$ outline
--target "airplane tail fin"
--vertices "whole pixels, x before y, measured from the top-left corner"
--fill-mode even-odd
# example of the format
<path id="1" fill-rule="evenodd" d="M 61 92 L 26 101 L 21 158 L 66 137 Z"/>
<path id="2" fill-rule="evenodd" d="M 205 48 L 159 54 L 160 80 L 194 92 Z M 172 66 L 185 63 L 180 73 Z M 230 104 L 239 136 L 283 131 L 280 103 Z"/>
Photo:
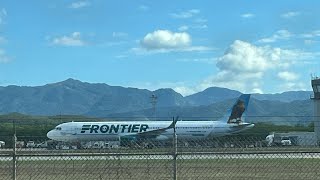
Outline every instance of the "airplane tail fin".
<path id="1" fill-rule="evenodd" d="M 227 114 L 225 116 L 226 119 L 228 124 L 240 124 L 245 121 L 244 117 L 242 117 L 245 113 L 248 107 L 248 103 L 250 98 L 250 94 L 242 94 L 236 101 L 232 108 L 228 110 Z"/>

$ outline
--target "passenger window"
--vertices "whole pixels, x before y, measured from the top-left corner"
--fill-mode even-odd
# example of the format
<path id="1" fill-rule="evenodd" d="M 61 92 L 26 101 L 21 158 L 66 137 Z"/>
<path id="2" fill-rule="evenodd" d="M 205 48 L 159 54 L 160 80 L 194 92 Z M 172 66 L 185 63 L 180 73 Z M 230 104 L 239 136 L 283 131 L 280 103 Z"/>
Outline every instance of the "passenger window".
<path id="1" fill-rule="evenodd" d="M 56 127 L 56 130 L 61 130 L 61 127 Z"/>

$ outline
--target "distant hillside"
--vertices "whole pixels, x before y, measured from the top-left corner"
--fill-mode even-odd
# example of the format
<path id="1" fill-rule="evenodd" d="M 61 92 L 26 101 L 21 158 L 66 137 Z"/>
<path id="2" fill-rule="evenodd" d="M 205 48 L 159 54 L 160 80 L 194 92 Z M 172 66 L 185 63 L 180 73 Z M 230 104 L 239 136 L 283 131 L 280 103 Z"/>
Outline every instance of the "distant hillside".
<path id="1" fill-rule="evenodd" d="M 312 101 L 308 100 L 297 101 L 291 102 L 268 101 L 264 100 L 262 101 L 251 98 L 248 109 L 246 121 L 255 123 L 260 122 L 270 122 L 274 124 L 280 125 L 309 125 L 312 121 L 313 110 Z M 165 107 L 156 109 L 156 119 L 161 119 L 165 118 L 167 119 L 171 117 L 178 116 L 185 120 L 218 120 L 224 116 L 226 112 L 234 103 L 235 99 L 218 102 L 207 106 L 185 107 Z M 126 118 L 130 119 L 135 118 L 154 119 L 154 114 L 152 109 L 147 109 L 143 110 L 125 113 L 111 114 L 105 114 L 106 116 L 114 118 Z"/>
<path id="2" fill-rule="evenodd" d="M 240 92 L 224 88 L 212 87 L 192 95 L 184 97 L 180 94 L 171 89 L 160 89 L 153 91 L 135 88 L 127 88 L 119 86 L 112 86 L 101 83 L 87 83 L 72 79 L 68 79 L 61 82 L 49 84 L 42 86 L 31 87 L 21 86 L 12 86 L 0 87 L 0 113 L 5 114 L 14 112 L 31 115 L 85 115 L 95 117 L 101 117 L 115 115 L 132 116 L 130 115 L 139 116 L 141 115 L 149 117 L 154 116 L 150 98 L 153 94 L 157 97 L 156 110 L 156 115 L 163 116 L 180 115 L 191 117 L 209 117 L 220 116 L 228 106 L 234 102 L 232 101 L 242 93 Z M 252 96 L 258 100 L 268 100 L 264 103 L 258 103 L 263 101 L 257 101 L 256 112 L 257 115 L 269 115 L 269 113 L 277 113 L 283 115 L 287 115 L 296 114 L 301 111 L 310 111 L 309 106 L 309 99 L 311 92 L 305 91 L 297 91 L 295 92 L 286 92 L 279 94 L 255 94 Z M 301 107 L 296 107 L 302 103 Z"/>
<path id="3" fill-rule="evenodd" d="M 116 113 L 127 112 L 145 109 L 152 108 L 151 101 L 150 97 L 154 94 L 157 98 L 157 102 L 156 107 L 165 107 L 184 106 L 189 104 L 185 100 L 182 95 L 178 93 L 171 89 L 160 89 L 153 92 L 152 91 L 133 88 L 117 88 L 101 97 L 90 109 L 87 113 L 83 113 L 90 116 L 101 116 L 112 113 Z"/>
<path id="4" fill-rule="evenodd" d="M 273 94 L 253 94 L 252 97 L 253 97 L 260 100 L 272 100 L 276 101 L 289 102 L 297 100 L 305 100 L 310 99 L 310 96 L 314 93 L 311 91 L 290 91 L 281 93 Z"/>
<path id="5" fill-rule="evenodd" d="M 72 79 L 69 79 L 65 81 L 36 87 L 14 86 L 0 87 L 0 113 L 6 114 L 7 113 L 16 112 L 33 115 L 47 115 L 70 114 L 78 115 L 83 114 L 98 115 L 100 112 L 109 113 L 125 112 L 137 110 L 151 108 L 150 97 L 154 93 L 158 98 L 157 107 L 166 106 L 181 106 L 189 104 L 182 95 L 170 89 L 160 89 L 153 92 L 145 89 L 130 88 L 126 88 L 118 86 L 110 86 L 106 84 L 95 84 L 87 83 Z"/>
<path id="6" fill-rule="evenodd" d="M 17 112 L 25 114 L 38 115 L 72 114 L 80 114 L 89 110 L 92 105 L 102 97 L 105 92 L 110 90 L 110 86 L 103 84 L 94 84 L 84 83 L 73 79 L 69 79 L 62 82 L 50 84 L 43 86 L 32 87 L 18 86 L 8 86 L 0 89 L 0 112 L 3 113 Z"/>
<path id="7" fill-rule="evenodd" d="M 231 90 L 226 88 L 212 87 L 210 87 L 201 92 L 196 93 L 192 95 L 188 96 L 185 97 L 188 102 L 193 105 L 207 105 L 222 101 L 226 100 L 227 99 L 232 99 L 237 97 L 241 95 L 242 93 L 238 91 Z"/>

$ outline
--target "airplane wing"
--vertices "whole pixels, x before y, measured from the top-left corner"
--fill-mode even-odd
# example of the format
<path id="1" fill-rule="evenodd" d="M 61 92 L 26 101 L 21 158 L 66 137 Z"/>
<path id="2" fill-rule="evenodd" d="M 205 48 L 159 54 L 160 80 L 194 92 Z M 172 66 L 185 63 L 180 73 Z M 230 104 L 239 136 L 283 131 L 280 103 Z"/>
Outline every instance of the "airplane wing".
<path id="1" fill-rule="evenodd" d="M 242 124 L 238 124 L 229 128 L 233 129 L 234 132 L 244 130 L 245 128 L 249 128 L 254 126 L 254 124 L 250 123 L 240 123 Z"/>
<path id="2" fill-rule="evenodd" d="M 170 129 L 174 128 L 178 120 L 178 117 L 174 118 L 173 117 L 173 122 L 167 127 L 159 129 L 148 131 L 138 133 L 134 135 L 126 135 L 122 137 L 133 137 L 138 139 L 149 138 L 155 138 L 160 135 L 167 130 Z"/>

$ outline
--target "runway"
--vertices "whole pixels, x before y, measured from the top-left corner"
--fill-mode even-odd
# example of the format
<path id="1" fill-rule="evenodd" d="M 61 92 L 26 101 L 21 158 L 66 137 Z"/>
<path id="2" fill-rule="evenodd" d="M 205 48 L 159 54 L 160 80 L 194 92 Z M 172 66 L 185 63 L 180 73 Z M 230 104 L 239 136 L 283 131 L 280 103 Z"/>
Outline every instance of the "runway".
<path id="1" fill-rule="evenodd" d="M 54 161 L 61 160 L 67 161 L 65 160 L 169 160 L 173 159 L 174 155 L 172 154 L 166 154 L 162 153 L 156 154 L 155 153 L 151 154 L 128 154 L 102 153 L 104 154 L 96 153 L 66 153 L 62 154 L 35 154 L 21 155 L 17 155 L 17 161 L 45 161 L 50 160 Z M 272 152 L 274 153 L 258 153 L 254 154 L 250 153 L 192 153 L 182 154 L 178 153 L 176 157 L 179 161 L 179 159 L 183 160 L 206 159 L 206 160 L 213 159 L 320 159 L 320 153 L 285 153 L 281 152 L 281 153 Z M 12 156 L 8 155 L 0 155 L 0 161 L 12 161 Z"/>

